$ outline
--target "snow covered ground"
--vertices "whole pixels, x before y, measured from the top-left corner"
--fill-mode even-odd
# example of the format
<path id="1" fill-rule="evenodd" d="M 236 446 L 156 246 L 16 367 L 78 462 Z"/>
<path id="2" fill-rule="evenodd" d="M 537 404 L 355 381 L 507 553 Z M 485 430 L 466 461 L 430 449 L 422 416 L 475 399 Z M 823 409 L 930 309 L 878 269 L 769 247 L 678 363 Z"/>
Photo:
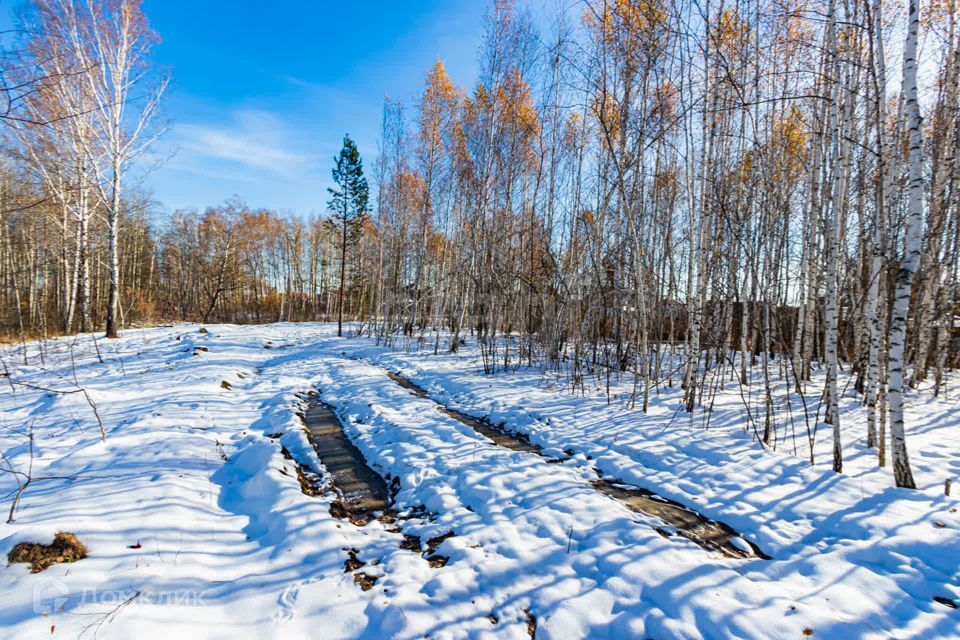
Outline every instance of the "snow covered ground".
<path id="1" fill-rule="evenodd" d="M 56 531 L 73 531 L 89 548 L 88 558 L 31 575 L 26 565 L 7 565 L 0 576 L 0 637 L 99 637 L 528 638 L 535 627 L 536 638 L 923 638 L 960 636 L 960 613 L 932 598 L 960 599 L 960 499 L 943 496 L 943 480 L 960 475 L 960 424 L 956 386 L 941 400 L 923 392 L 908 398 L 909 444 L 920 491 L 898 490 L 861 443 L 865 412 L 852 397 L 842 406 L 848 474 L 829 471 L 829 434 L 821 427 L 812 468 L 789 438 L 765 452 L 745 427 L 744 406 L 736 386 L 721 390 L 710 418 L 675 413 L 680 391 L 662 389 L 645 415 L 600 392 L 571 396 L 561 378 L 531 369 L 485 377 L 472 341 L 454 356 L 431 349 L 385 349 L 365 339 L 337 339 L 331 326 L 282 324 L 265 326 L 193 325 L 127 331 L 119 341 L 99 341 L 102 364 L 90 336 L 49 341 L 42 366 L 33 343 L 28 366 L 18 365 L 16 348 L 2 352 L 12 379 L 28 384 L 0 390 L 0 465 L 26 471 L 32 463 L 28 435 L 33 432 L 32 478 L 13 523 L 0 525 L 0 554 L 22 541 L 49 542 Z M 344 420 L 346 431 L 376 470 L 399 483 L 395 506 L 411 517 L 359 527 L 330 516 L 331 494 L 305 496 L 283 448 L 319 474 L 325 473 L 302 429 L 299 397 L 315 387 Z M 682 538 L 658 535 L 655 518 L 638 514 L 593 489 L 594 470 L 683 503 L 733 527 L 773 558 L 729 559 Z M 498 448 L 470 428 L 436 411 L 432 399 L 527 435 L 547 457 Z M 419 552 L 402 548 L 397 529 L 425 540 L 452 532 L 436 549 L 447 565 L 434 569 Z M 352 549 L 377 582 L 364 592 L 343 565 Z M 398 371 L 429 391 L 430 398 L 417 398 L 385 376 Z M 76 390 L 76 381 L 87 390 L 104 422 L 106 442 L 82 393 L 53 394 L 41 389 Z M 15 476 L 0 475 L 0 497 L 16 489 Z M 630 379 L 613 386 L 617 395 L 629 395 Z"/>

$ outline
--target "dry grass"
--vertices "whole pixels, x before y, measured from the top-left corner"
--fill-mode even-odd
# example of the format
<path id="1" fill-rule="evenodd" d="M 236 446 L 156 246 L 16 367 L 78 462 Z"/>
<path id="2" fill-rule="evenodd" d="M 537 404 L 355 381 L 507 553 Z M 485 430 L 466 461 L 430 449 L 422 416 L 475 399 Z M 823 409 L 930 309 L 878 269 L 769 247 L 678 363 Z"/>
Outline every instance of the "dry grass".
<path id="1" fill-rule="evenodd" d="M 20 562 L 31 564 L 31 573 L 37 573 L 56 563 L 72 563 L 87 556 L 87 549 L 78 539 L 75 534 L 66 532 L 58 532 L 51 544 L 47 544 L 23 542 L 16 545 L 8 555 L 8 563 Z"/>

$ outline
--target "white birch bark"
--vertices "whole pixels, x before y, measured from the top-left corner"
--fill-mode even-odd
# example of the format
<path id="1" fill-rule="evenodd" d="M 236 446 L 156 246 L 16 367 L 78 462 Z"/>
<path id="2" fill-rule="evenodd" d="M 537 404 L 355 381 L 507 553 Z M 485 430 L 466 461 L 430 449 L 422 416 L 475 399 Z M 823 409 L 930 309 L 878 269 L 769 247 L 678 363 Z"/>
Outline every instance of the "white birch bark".
<path id="1" fill-rule="evenodd" d="M 904 352 L 907 320 L 913 279 L 921 258 L 923 229 L 922 122 L 917 95 L 917 45 L 919 25 L 919 0 L 908 0 L 908 26 L 904 50 L 903 81 L 902 91 L 904 98 L 909 146 L 909 195 L 904 260 L 897 274 L 890 329 L 889 350 L 889 399 L 891 454 L 895 481 L 898 487 L 916 488 L 910 466 L 906 443 L 903 404 L 904 376 Z"/>

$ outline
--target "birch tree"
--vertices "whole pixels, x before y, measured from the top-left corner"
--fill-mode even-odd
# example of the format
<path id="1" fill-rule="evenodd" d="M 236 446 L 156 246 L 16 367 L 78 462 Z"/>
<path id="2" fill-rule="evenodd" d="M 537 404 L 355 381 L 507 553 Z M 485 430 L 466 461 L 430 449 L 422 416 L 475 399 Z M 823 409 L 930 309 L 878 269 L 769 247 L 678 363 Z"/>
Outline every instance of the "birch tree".
<path id="1" fill-rule="evenodd" d="M 908 0 L 908 20 L 904 51 L 902 91 L 904 100 L 909 149 L 908 156 L 909 184 L 907 222 L 904 241 L 905 251 L 901 266 L 897 272 L 890 326 L 889 351 L 889 401 L 891 452 L 895 482 L 899 487 L 916 488 L 909 462 L 904 421 L 904 392 L 906 327 L 914 275 L 920 262 L 922 253 L 924 196 L 922 122 L 918 101 L 917 74 L 917 44 L 920 19 L 919 0 Z"/>

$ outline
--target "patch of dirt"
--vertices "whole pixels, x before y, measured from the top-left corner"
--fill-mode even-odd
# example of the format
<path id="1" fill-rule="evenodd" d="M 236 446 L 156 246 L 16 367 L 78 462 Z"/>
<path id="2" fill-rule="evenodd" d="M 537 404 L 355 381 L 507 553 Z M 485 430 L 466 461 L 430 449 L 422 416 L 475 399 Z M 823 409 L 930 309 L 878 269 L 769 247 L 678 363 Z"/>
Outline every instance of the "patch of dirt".
<path id="1" fill-rule="evenodd" d="M 421 552 L 421 541 L 419 537 L 414 535 L 404 534 L 403 539 L 398 548 L 413 551 L 419 553 Z"/>
<path id="2" fill-rule="evenodd" d="M 956 601 L 950 598 L 942 596 L 934 596 L 933 600 L 938 603 L 948 607 L 952 609 L 957 609 L 958 605 Z"/>
<path id="3" fill-rule="evenodd" d="M 527 631 L 530 638 L 534 638 L 536 634 L 537 625 L 537 621 L 535 616 L 528 610 L 530 609 L 525 609 L 524 612 L 526 614 L 527 622 Z"/>
<path id="4" fill-rule="evenodd" d="M 428 563 L 433 568 L 439 568 L 444 566 L 449 562 L 449 557 L 435 553 L 437 547 L 444 541 L 455 536 L 454 532 L 451 531 L 444 534 L 427 540 L 425 549 L 419 536 L 408 534 L 403 534 L 403 541 L 399 544 L 400 549 L 409 550 L 420 554 Z M 399 533 L 400 529 L 395 530 Z"/>
<path id="5" fill-rule="evenodd" d="M 314 497 L 321 493 L 317 487 L 320 479 L 315 475 L 304 470 L 300 465 L 296 465 L 297 477 L 302 492 L 306 495 Z"/>
<path id="6" fill-rule="evenodd" d="M 452 530 L 446 533 L 427 540 L 425 549 L 421 548 L 421 543 L 419 537 L 410 535 L 404 535 L 405 539 L 400 548 L 405 548 L 419 552 L 426 560 L 431 568 L 440 568 L 445 566 L 449 561 L 449 557 L 436 553 L 436 549 L 446 540 L 456 535 Z"/>
<path id="7" fill-rule="evenodd" d="M 362 514 L 360 514 L 351 509 L 349 504 L 340 499 L 332 500 L 329 511 L 332 516 L 337 519 L 347 521 L 358 527 L 362 527 L 368 524 L 369 520 Z"/>
<path id="8" fill-rule="evenodd" d="M 317 497 L 321 492 L 318 487 L 320 480 L 319 476 L 305 469 L 294 459 L 292 455 L 286 447 L 282 446 L 281 451 L 284 458 L 293 462 L 296 472 L 297 478 L 301 488 L 302 493 L 311 497 Z M 285 475 L 289 475 L 282 470 Z"/>
<path id="9" fill-rule="evenodd" d="M 350 514 L 344 503 L 338 500 L 331 501 L 330 512 L 333 517 L 342 520 L 349 520 Z"/>
<path id="10" fill-rule="evenodd" d="M 354 573 L 354 581 L 364 591 L 370 590 L 375 584 L 380 577 L 361 572 Z"/>
<path id="11" fill-rule="evenodd" d="M 8 554 L 8 563 L 20 562 L 31 564 L 31 573 L 37 573 L 56 563 L 72 563 L 87 556 L 87 550 L 84 544 L 79 541 L 75 534 L 67 532 L 58 532 L 51 544 L 33 543 L 23 542 L 16 545 Z"/>
<path id="12" fill-rule="evenodd" d="M 426 543 L 427 547 L 428 553 L 433 554 L 439 545 L 446 540 L 455 536 L 455 534 L 452 530 L 446 533 L 436 537 L 428 539 Z"/>
<path id="13" fill-rule="evenodd" d="M 228 390 L 232 389 L 232 385 L 226 380 L 223 380 L 220 385 L 220 387 L 226 390 Z"/>
<path id="14" fill-rule="evenodd" d="M 426 558 L 430 567 L 433 568 L 440 568 L 445 566 L 449 560 L 449 557 L 438 554 L 435 554 Z"/>
<path id="15" fill-rule="evenodd" d="M 353 572 L 367 565 L 357 557 L 358 549 L 348 549 L 348 557 L 344 565 L 344 572 L 349 573 Z"/>

